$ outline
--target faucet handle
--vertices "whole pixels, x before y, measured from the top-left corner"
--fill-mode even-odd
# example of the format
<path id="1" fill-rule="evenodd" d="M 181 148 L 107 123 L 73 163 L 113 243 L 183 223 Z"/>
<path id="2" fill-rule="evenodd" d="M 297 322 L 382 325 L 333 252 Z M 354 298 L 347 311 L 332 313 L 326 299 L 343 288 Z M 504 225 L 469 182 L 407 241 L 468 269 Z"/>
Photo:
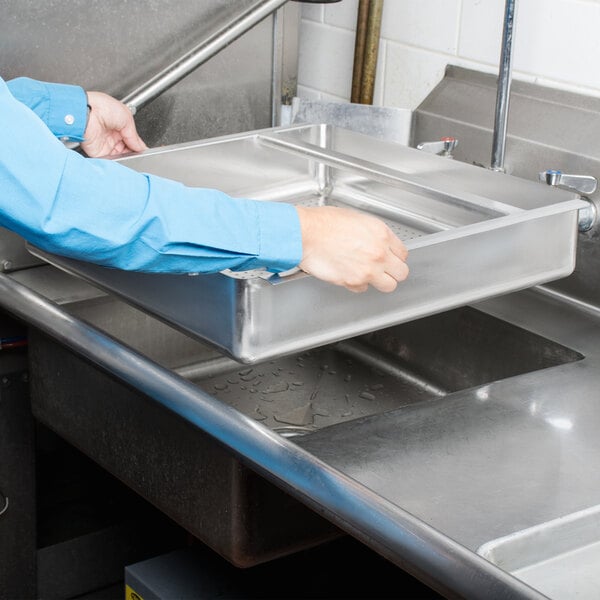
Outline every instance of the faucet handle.
<path id="1" fill-rule="evenodd" d="M 458 139 L 451 137 L 444 137 L 437 141 L 424 142 L 417 145 L 417 150 L 422 150 L 426 152 L 435 154 L 450 158 L 452 158 L 452 151 L 458 146 Z"/>
<path id="2" fill-rule="evenodd" d="M 597 180 L 594 176 L 584 175 L 563 174 L 562 171 L 550 169 L 539 173 L 539 181 L 554 186 L 560 186 L 567 187 L 576 191 L 581 194 L 591 194 L 595 192 L 597 188 Z"/>
<path id="3" fill-rule="evenodd" d="M 591 194 L 595 192 L 597 188 L 597 180 L 594 176 L 565 174 L 558 170 L 550 169 L 539 173 L 539 181 L 552 186 L 562 186 L 576 191 L 580 194 Z M 588 201 L 588 206 L 579 210 L 578 226 L 579 232 L 584 232 L 588 231 L 595 225 L 597 218 L 597 212 L 595 204 L 587 198 L 583 198 Z"/>

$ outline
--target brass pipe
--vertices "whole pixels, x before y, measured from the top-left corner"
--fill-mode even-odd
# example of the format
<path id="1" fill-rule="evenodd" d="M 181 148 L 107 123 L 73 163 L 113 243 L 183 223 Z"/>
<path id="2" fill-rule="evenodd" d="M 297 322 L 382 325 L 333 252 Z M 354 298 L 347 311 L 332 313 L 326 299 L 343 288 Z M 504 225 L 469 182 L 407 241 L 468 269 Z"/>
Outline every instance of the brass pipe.
<path id="1" fill-rule="evenodd" d="M 359 103 L 371 105 L 373 101 L 374 88 L 377 66 L 379 44 L 383 7 L 383 0 L 371 0 L 369 8 L 363 66 L 361 94 Z"/>
<path id="2" fill-rule="evenodd" d="M 351 99 L 351 103 L 359 103 L 361 95 L 363 72 L 364 56 L 370 0 L 360 0 L 359 3 L 357 17 L 353 72 Z"/>

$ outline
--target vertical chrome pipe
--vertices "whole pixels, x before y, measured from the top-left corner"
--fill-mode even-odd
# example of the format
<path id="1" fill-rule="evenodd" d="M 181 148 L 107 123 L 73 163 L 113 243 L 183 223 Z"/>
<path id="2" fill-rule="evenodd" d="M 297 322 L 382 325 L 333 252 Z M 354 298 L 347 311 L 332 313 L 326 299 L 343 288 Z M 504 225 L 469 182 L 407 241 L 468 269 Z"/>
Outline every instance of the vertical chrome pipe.
<path id="1" fill-rule="evenodd" d="M 134 114 L 142 107 L 174 85 L 194 70 L 265 18 L 285 4 L 289 0 L 260 0 L 243 12 L 201 43 L 122 99 Z"/>
<path id="2" fill-rule="evenodd" d="M 513 39 L 514 35 L 516 0 L 506 0 L 504 16 L 504 23 L 497 92 L 491 162 L 491 169 L 497 171 L 504 171 L 504 164 L 510 94 L 512 76 Z"/>

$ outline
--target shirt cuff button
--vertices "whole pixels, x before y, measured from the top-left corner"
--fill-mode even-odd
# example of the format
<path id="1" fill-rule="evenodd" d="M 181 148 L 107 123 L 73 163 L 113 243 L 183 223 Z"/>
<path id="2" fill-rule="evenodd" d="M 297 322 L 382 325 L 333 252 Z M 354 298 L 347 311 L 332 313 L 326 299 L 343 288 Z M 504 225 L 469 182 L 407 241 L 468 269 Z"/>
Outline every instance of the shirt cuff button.
<path id="1" fill-rule="evenodd" d="M 73 124 L 75 121 L 75 119 L 73 115 L 69 114 L 67 114 L 64 118 L 65 123 L 68 125 L 73 125 Z"/>

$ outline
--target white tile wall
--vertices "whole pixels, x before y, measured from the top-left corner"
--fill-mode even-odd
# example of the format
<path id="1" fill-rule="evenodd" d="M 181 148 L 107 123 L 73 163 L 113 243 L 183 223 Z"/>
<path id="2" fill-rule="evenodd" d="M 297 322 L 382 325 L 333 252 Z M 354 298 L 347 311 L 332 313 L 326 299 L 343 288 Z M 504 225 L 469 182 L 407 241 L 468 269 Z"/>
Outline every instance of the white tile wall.
<path id="1" fill-rule="evenodd" d="M 325 23 L 326 23 L 332 26 L 348 29 L 355 31 L 359 0 L 344 0 L 340 2 L 325 5 Z"/>
<path id="2" fill-rule="evenodd" d="M 331 26 L 307 20 L 303 21 L 299 49 L 298 83 L 307 87 L 348 99 L 351 92 L 355 32 L 348 30 Z"/>
<path id="3" fill-rule="evenodd" d="M 445 66 L 450 63 L 487 72 L 497 72 L 505 0 L 385 0 L 374 103 L 415 109 L 443 76 Z M 514 78 L 600 97 L 600 0 L 518 0 L 515 35 Z M 323 5 L 303 4 L 300 36 L 299 93 L 315 98 L 349 100 L 351 86 L 354 36 L 358 0 L 341 0 L 341 2 Z"/>
<path id="4" fill-rule="evenodd" d="M 385 39 L 430 50 L 436 50 L 441 52 L 455 54 L 457 41 L 457 29 L 460 12 L 460 0 L 389 0 L 384 3 L 384 9 L 382 20 L 381 36 Z"/>
<path id="5" fill-rule="evenodd" d="M 387 42 L 387 47 L 384 86 L 383 105 L 404 108 L 414 109 L 422 102 L 437 83 L 442 79 L 447 62 L 446 57 L 432 52 L 423 51 L 392 42 Z"/>

